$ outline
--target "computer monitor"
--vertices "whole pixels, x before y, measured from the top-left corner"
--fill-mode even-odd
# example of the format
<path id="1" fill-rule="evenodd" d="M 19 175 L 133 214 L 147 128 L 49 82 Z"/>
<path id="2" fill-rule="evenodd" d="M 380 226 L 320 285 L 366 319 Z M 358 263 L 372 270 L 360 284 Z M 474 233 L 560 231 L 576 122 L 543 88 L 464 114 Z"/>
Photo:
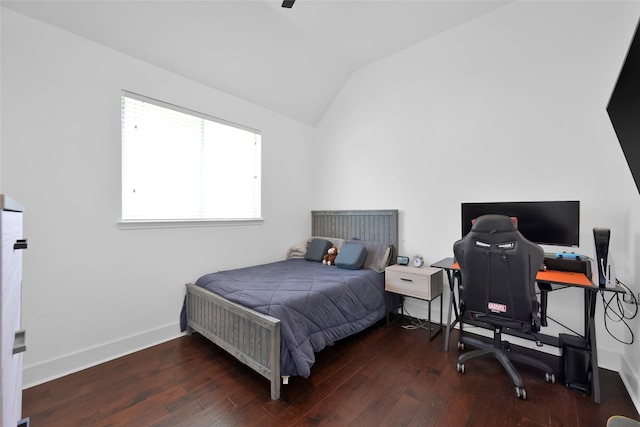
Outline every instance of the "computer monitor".
<path id="1" fill-rule="evenodd" d="M 572 247 L 579 247 L 580 213 L 580 201 L 534 201 L 532 202 L 499 202 L 477 203 L 461 203 L 461 225 L 463 238 L 472 228 L 472 221 L 483 214 L 499 214 L 517 218 L 517 228 L 529 240 L 538 244 Z"/>

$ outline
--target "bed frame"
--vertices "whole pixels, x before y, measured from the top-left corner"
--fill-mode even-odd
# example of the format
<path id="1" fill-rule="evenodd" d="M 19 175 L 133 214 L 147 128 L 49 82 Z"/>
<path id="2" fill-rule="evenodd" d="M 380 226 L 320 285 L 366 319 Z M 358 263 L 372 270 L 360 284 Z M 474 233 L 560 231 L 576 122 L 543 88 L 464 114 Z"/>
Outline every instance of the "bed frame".
<path id="1" fill-rule="evenodd" d="M 271 399 L 276 400 L 280 398 L 281 381 L 280 374 L 280 320 L 260 313 L 227 300 L 207 290 L 188 283 L 186 289 L 187 334 L 199 333 L 269 380 L 271 384 Z M 342 210 L 340 211 L 312 211 L 312 226 L 311 235 L 349 239 L 355 238 L 363 240 L 390 243 L 397 251 L 398 245 L 398 210 Z"/>

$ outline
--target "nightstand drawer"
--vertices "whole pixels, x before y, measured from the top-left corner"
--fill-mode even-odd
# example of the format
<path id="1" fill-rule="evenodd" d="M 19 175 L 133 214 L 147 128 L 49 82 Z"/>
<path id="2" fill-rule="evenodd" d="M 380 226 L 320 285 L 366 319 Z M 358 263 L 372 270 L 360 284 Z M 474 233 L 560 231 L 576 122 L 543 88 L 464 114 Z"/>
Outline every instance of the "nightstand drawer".
<path id="1" fill-rule="evenodd" d="M 429 267 L 418 268 L 407 266 L 392 265 L 385 269 L 385 290 L 391 292 L 427 300 L 431 300 L 436 297 L 442 294 L 443 284 L 443 274 L 441 269 Z"/>

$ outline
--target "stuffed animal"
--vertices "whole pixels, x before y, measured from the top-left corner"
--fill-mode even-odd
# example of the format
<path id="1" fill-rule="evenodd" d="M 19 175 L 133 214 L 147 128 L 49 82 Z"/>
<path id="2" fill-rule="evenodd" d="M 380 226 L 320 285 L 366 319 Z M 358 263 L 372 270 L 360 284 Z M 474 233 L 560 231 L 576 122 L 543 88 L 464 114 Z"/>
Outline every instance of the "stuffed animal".
<path id="1" fill-rule="evenodd" d="M 335 259 L 339 252 L 338 248 L 334 246 L 332 246 L 332 247 L 328 249 L 327 253 L 324 255 L 322 263 L 326 265 L 334 265 L 335 263 Z"/>

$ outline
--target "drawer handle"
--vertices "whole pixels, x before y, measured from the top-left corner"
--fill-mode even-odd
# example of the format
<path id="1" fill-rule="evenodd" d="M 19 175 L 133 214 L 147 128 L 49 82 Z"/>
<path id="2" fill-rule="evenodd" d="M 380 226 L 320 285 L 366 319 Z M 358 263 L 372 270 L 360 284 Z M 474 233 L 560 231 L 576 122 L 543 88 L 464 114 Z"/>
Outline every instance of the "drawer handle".
<path id="1" fill-rule="evenodd" d="M 14 245 L 14 250 L 27 249 L 28 245 L 28 240 L 26 239 L 18 239 Z"/>
<path id="2" fill-rule="evenodd" d="M 26 330 L 20 330 L 15 332 L 14 342 L 13 347 L 12 353 L 14 354 L 18 354 L 23 352 L 26 351 Z"/>
<path id="3" fill-rule="evenodd" d="M 413 282 L 413 280 L 412 279 L 404 278 L 401 277 L 400 280 L 408 282 Z"/>

